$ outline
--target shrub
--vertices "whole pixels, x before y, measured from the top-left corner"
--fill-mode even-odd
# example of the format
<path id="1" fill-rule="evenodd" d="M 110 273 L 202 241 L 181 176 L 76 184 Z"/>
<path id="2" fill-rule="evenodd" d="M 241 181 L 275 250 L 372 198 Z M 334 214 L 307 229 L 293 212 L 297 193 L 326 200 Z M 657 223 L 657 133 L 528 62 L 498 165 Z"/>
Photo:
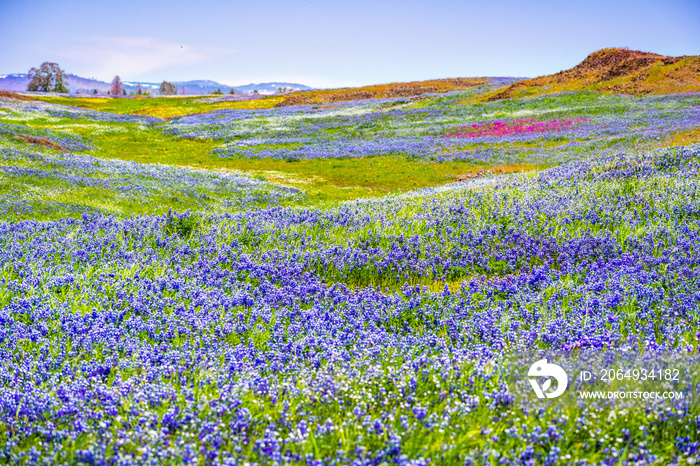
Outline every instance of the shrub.
<path id="1" fill-rule="evenodd" d="M 190 238 L 195 230 L 196 231 L 200 223 L 200 219 L 195 215 L 188 213 L 179 214 L 170 210 L 167 215 L 164 227 L 164 232 L 169 236 L 175 234 L 183 238 Z"/>

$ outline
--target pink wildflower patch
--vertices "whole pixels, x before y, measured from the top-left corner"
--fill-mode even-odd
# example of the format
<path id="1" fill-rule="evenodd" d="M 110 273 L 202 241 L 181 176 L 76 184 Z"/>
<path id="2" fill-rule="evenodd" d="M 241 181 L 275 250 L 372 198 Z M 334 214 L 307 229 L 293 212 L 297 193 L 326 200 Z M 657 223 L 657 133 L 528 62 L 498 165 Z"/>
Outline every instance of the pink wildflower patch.
<path id="1" fill-rule="evenodd" d="M 479 125 L 475 125 L 460 127 L 456 132 L 445 134 L 445 137 L 460 137 L 469 138 L 493 136 L 505 136 L 513 134 L 528 133 L 539 133 L 544 132 L 559 131 L 574 124 L 580 122 L 589 120 L 582 118 L 580 119 L 556 120 L 541 122 L 534 119 L 522 120 L 517 120 L 507 123 L 497 121 Z"/>

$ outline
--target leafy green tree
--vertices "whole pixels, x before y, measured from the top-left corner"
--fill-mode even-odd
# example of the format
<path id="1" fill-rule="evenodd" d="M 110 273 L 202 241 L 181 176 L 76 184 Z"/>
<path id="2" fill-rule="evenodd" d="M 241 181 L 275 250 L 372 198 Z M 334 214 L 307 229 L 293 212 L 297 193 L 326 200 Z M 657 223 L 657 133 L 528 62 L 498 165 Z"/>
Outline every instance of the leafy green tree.
<path id="1" fill-rule="evenodd" d="M 178 90 L 177 86 L 169 82 L 165 81 L 163 81 L 160 86 L 159 91 L 160 95 L 177 95 L 178 91 Z"/>
<path id="2" fill-rule="evenodd" d="M 230 95 L 235 95 L 235 91 L 232 87 L 229 92 Z"/>
<path id="3" fill-rule="evenodd" d="M 65 77 L 65 71 L 61 70 L 57 63 L 47 62 L 43 62 L 38 69 L 33 67 L 29 70 L 28 77 L 30 81 L 27 90 L 32 91 L 48 92 L 67 93 L 68 91 L 64 81 Z"/>
<path id="4" fill-rule="evenodd" d="M 139 83 L 137 86 L 137 90 L 136 94 L 140 96 L 143 94 L 142 88 L 141 87 Z"/>
<path id="5" fill-rule="evenodd" d="M 220 89 L 220 88 L 215 91 L 212 91 L 211 94 L 218 95 L 222 95 L 223 93 Z"/>

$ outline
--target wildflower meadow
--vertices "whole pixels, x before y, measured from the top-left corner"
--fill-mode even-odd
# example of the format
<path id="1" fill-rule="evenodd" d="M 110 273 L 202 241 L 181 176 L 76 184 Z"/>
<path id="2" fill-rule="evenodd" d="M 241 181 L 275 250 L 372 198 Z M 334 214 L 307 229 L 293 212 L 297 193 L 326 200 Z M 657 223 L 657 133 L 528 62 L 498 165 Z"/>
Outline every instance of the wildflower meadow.
<path id="1" fill-rule="evenodd" d="M 420 96 L 276 107 L 258 96 L 247 108 L 218 108 L 219 102 L 188 96 L 160 104 L 179 114 L 166 119 L 134 113 L 135 99 L 113 99 L 111 112 L 75 107 L 69 101 L 0 99 L 0 464 L 23 465 L 596 465 L 697 464 L 700 460 L 700 112 L 700 93 L 638 96 L 577 92 L 486 102 L 479 95 L 503 84 L 496 81 L 472 89 Z"/>

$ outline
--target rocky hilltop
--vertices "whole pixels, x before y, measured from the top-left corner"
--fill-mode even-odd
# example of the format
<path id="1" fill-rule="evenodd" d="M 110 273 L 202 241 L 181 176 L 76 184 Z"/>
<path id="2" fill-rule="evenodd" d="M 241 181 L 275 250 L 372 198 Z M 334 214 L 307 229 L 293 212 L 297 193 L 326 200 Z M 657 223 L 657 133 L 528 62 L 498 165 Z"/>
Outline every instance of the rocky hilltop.
<path id="1" fill-rule="evenodd" d="M 662 94 L 692 92 L 700 92 L 700 56 L 691 56 L 671 57 L 652 53 L 615 48 L 601 50 L 593 53 L 575 67 L 558 73 L 517 82 L 488 96 L 488 101 L 533 95 L 539 95 L 563 91 L 588 90 L 624 94 Z"/>

